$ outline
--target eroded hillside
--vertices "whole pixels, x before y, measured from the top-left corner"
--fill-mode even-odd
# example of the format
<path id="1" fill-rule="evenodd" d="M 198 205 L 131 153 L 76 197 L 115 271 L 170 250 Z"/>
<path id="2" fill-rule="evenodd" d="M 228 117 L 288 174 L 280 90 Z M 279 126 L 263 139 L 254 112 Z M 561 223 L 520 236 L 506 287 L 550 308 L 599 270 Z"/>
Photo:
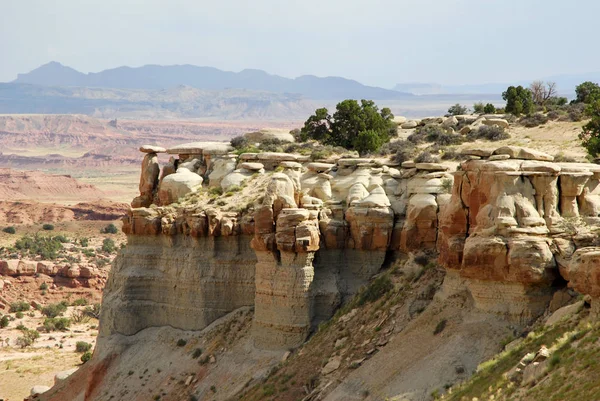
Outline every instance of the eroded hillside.
<path id="1" fill-rule="evenodd" d="M 105 290 L 98 341 L 93 357 L 78 372 L 39 398 L 48 400 L 119 399 L 204 400 L 251 399 L 292 400 L 428 400 L 476 373 L 478 365 L 501 350 L 505 339 L 527 334 L 539 319 L 574 301 L 578 293 L 590 295 L 591 317 L 597 316 L 599 287 L 595 275 L 600 217 L 600 166 L 591 163 L 557 162 L 547 153 L 519 146 L 462 146 L 459 163 L 397 162 L 382 158 L 331 158 L 311 161 L 307 155 L 270 152 L 234 154 L 227 143 L 190 143 L 167 148 L 144 145 L 139 192 L 123 225 L 129 245 L 118 255 Z M 167 164 L 159 164 L 160 153 L 172 156 Z"/>

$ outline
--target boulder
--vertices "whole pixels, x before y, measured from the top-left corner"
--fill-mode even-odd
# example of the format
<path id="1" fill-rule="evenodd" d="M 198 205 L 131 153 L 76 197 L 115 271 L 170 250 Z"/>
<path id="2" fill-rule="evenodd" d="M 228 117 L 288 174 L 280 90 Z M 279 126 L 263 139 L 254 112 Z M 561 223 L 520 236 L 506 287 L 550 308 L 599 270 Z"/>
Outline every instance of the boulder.
<path id="1" fill-rule="evenodd" d="M 496 118 L 489 118 L 491 119 L 487 119 L 481 120 L 482 124 L 490 126 L 495 125 L 499 126 L 506 129 L 509 128 L 509 124 L 507 120 Z"/>
<path id="2" fill-rule="evenodd" d="M 416 128 L 419 124 L 419 121 L 414 120 L 410 120 L 400 125 L 402 129 L 412 129 Z"/>
<path id="3" fill-rule="evenodd" d="M 384 190 L 381 186 L 376 186 L 370 193 L 368 196 L 361 200 L 353 201 L 352 205 L 355 205 L 359 207 L 371 207 L 375 208 L 380 207 L 387 207 L 392 206 Z"/>
<path id="4" fill-rule="evenodd" d="M 397 125 L 401 125 L 407 122 L 407 118 L 402 116 L 394 116 L 393 120 L 392 121 Z"/>
<path id="5" fill-rule="evenodd" d="M 226 192 L 230 188 L 234 186 L 240 186 L 256 172 L 252 170 L 242 169 L 238 169 L 227 175 L 222 179 L 220 184 L 223 191 Z"/>
<path id="6" fill-rule="evenodd" d="M 221 182 L 225 177 L 236 169 L 236 162 L 235 158 L 220 158 L 212 161 L 211 166 L 212 170 L 208 176 L 209 182 L 209 187 L 221 187 Z"/>
<path id="7" fill-rule="evenodd" d="M 470 148 L 468 149 L 463 149 L 461 150 L 461 154 L 466 155 L 470 155 L 482 157 L 487 157 L 491 156 L 492 152 L 493 151 L 479 148 Z"/>
<path id="8" fill-rule="evenodd" d="M 224 155 L 234 150 L 233 149 L 229 142 L 193 142 L 175 146 L 167 149 L 167 153 L 172 154 L 199 155 L 205 154 L 216 155 Z"/>
<path id="9" fill-rule="evenodd" d="M 145 153 L 165 153 L 166 149 L 162 147 L 153 145 L 145 145 L 147 144 L 140 146 L 139 151 Z"/>
<path id="10" fill-rule="evenodd" d="M 411 169 L 415 168 L 416 164 L 414 161 L 409 161 L 411 160 L 402 162 L 401 167 L 405 169 Z"/>
<path id="11" fill-rule="evenodd" d="M 286 153 L 272 152 L 265 152 L 263 153 L 259 153 L 257 156 L 258 160 L 273 161 L 279 161 L 277 162 L 286 161 L 296 161 L 298 157 L 295 155 Z"/>
<path id="12" fill-rule="evenodd" d="M 449 116 L 451 117 L 447 117 L 442 123 L 442 126 L 446 128 L 448 128 L 455 127 L 457 124 L 458 126 L 458 119 L 454 116 Z"/>
<path id="13" fill-rule="evenodd" d="M 3 275 L 10 276 L 14 276 L 18 275 L 18 271 L 19 271 L 18 267 L 20 261 L 17 259 L 13 260 L 6 260 L 0 261 L 0 274 Z"/>
<path id="14" fill-rule="evenodd" d="M 572 316 L 578 313 L 582 309 L 584 305 L 584 301 L 578 301 L 573 304 L 565 306 L 555 311 L 545 322 L 545 326 L 550 326 L 555 324 L 564 319 L 570 318 Z"/>
<path id="15" fill-rule="evenodd" d="M 509 155 L 513 159 L 537 160 L 544 161 L 553 161 L 554 157 L 542 152 L 535 150 L 527 148 L 515 146 L 504 146 L 497 149 L 492 153 L 495 155 Z"/>
<path id="16" fill-rule="evenodd" d="M 264 165 L 262 163 L 254 162 L 241 162 L 238 167 L 241 168 L 251 171 L 259 171 L 263 169 L 264 169 Z"/>
<path id="17" fill-rule="evenodd" d="M 438 163 L 416 163 L 415 167 L 416 167 L 417 170 L 434 171 L 445 171 L 449 170 L 449 167 Z"/>
<path id="18" fill-rule="evenodd" d="M 159 186 L 158 197 L 161 205 L 167 205 L 178 201 L 182 197 L 190 193 L 196 192 L 201 187 L 203 180 L 201 176 L 184 168 L 179 168 L 176 173 L 168 175 L 162 181 Z"/>
<path id="19" fill-rule="evenodd" d="M 54 380 L 55 385 L 56 385 L 63 382 L 74 373 L 79 369 L 77 368 L 73 368 L 73 369 L 62 371 L 56 374 Z"/>
<path id="20" fill-rule="evenodd" d="M 310 163 L 306 166 L 308 170 L 321 173 L 322 172 L 326 172 L 330 170 L 334 167 L 335 167 L 335 164 L 312 162 L 314 163 Z"/>
<path id="21" fill-rule="evenodd" d="M 36 385 L 31 388 L 30 393 L 31 396 L 36 396 L 44 393 L 49 390 L 50 390 L 50 387 L 48 386 L 40 385 Z"/>

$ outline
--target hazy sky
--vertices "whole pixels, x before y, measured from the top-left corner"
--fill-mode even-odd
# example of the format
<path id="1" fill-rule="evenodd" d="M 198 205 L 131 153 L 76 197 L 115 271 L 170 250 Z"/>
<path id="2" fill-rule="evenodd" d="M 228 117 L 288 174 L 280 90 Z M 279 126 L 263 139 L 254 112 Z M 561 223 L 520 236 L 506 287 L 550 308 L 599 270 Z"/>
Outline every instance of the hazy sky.
<path id="1" fill-rule="evenodd" d="M 561 73 L 580 73 L 600 70 L 600 55 L 597 44 L 596 24 L 600 13 L 600 0 L 590 0 L 247 0 L 0 0 L 0 81 L 14 80 L 17 73 L 29 71 L 53 59 L 84 72 L 94 72 L 123 65 L 136 66 L 147 64 L 188 64 L 212 66 L 233 71 L 249 68 L 256 68 L 288 77 L 310 74 L 321 76 L 336 75 L 355 79 L 367 84 L 390 87 L 399 82 L 436 82 L 444 84 L 499 82 L 538 78 Z"/>

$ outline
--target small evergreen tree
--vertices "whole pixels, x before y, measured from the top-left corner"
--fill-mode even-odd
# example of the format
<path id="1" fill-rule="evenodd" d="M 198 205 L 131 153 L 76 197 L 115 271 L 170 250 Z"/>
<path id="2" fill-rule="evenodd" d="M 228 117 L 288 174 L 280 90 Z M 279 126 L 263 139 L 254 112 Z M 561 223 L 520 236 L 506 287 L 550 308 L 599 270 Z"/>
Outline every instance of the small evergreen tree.
<path id="1" fill-rule="evenodd" d="M 506 103 L 505 110 L 507 113 L 511 113 L 517 116 L 523 114 L 531 114 L 534 109 L 534 105 L 531 90 L 518 86 L 519 87 L 509 86 L 506 91 L 501 94 Z"/>

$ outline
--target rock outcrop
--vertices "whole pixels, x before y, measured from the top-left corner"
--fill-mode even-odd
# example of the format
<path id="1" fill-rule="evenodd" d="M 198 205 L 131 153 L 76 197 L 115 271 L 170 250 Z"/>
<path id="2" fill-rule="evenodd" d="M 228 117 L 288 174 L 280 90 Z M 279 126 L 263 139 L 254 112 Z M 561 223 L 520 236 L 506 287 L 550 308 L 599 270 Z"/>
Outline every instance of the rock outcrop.
<path id="1" fill-rule="evenodd" d="M 437 244 L 441 262 L 448 271 L 450 277 L 462 279 L 480 309 L 506 315 L 519 321 L 526 322 L 536 317 L 546 308 L 553 291 L 553 285 L 560 276 L 578 290 L 595 295 L 589 277 L 594 251 L 584 245 L 598 242 L 592 227 L 598 220 L 598 200 L 596 191 L 600 174 L 600 166 L 592 164 L 562 163 L 551 163 L 552 157 L 530 149 L 514 147 L 502 147 L 493 152 L 489 159 L 472 160 L 461 163 L 459 171 L 455 172 L 452 196 L 439 215 L 439 238 Z M 493 155 L 506 155 L 505 160 L 495 160 Z M 574 229 L 579 225 L 581 230 Z"/>
<path id="2" fill-rule="evenodd" d="M 595 298 L 600 297 L 600 280 L 596 280 L 597 240 L 591 229 L 600 223 L 600 165 L 552 162 L 552 157 L 534 150 L 509 146 L 490 151 L 473 149 L 463 152 L 473 157 L 451 172 L 448 164 L 404 162 L 401 166 L 366 158 L 344 158 L 334 161 L 309 162 L 304 156 L 281 153 L 247 153 L 236 157 L 225 144 L 195 143 L 170 148 L 166 152 L 179 155 L 163 168 L 161 184 L 156 185 L 158 171 L 146 160 L 154 149 L 148 146 L 143 169 L 150 164 L 153 172 L 142 174 L 141 197 L 154 192 L 152 204 L 132 209 L 124 221 L 123 230 L 129 237 L 129 245 L 117 260 L 106 291 L 101 336 L 134 333 L 146 327 L 168 325 L 177 328 L 197 330 L 238 307 L 255 306 L 253 334 L 256 345 L 263 348 L 291 348 L 301 344 L 317 323 L 330 317 L 338 307 L 379 271 L 390 256 L 428 251 L 440 253 L 439 262 L 447 269 L 446 288 L 469 290 L 478 309 L 524 323 L 541 314 L 561 280 Z M 199 191 L 200 197 L 210 193 L 215 186 L 226 192 L 217 204 L 185 201 L 187 193 Z M 226 208 L 236 191 L 254 193 L 253 202 L 242 208 Z M 170 186 L 181 175 L 189 178 L 182 192 Z M 585 229 L 573 228 L 582 223 L 589 226 Z"/>

